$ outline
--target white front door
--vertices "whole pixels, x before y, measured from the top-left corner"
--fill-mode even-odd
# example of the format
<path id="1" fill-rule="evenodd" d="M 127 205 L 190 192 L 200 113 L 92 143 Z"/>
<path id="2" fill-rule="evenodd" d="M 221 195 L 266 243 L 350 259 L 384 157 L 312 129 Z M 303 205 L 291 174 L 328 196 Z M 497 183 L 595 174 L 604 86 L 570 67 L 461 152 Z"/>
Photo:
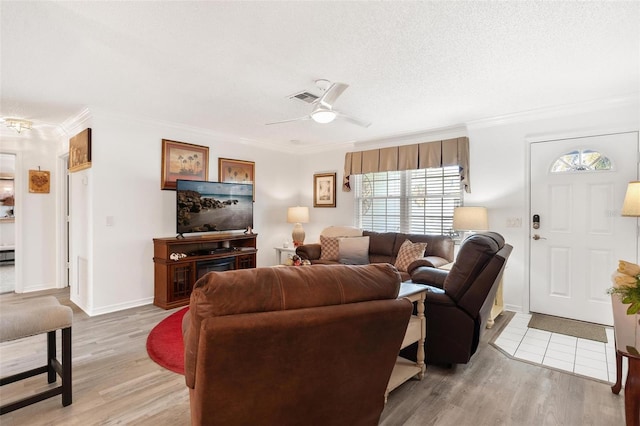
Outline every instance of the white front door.
<path id="1" fill-rule="evenodd" d="M 638 219 L 619 215 L 628 183 L 638 178 L 638 132 L 625 133 L 531 143 L 530 168 L 531 177 L 530 246 L 530 311 L 608 325 L 613 325 L 610 297 L 605 290 L 611 286 L 611 277 L 620 259 L 636 262 L 638 254 Z M 533 215 L 539 216 L 539 228 L 534 228 Z M 598 152 L 609 161 L 599 160 Z"/>

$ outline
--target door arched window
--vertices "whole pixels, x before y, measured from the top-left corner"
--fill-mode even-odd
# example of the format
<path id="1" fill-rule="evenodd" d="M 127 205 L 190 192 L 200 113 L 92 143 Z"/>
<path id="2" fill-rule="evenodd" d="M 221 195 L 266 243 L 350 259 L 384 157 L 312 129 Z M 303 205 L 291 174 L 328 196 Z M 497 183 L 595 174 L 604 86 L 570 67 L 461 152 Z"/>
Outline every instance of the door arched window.
<path id="1" fill-rule="evenodd" d="M 594 171 L 604 171 L 612 169 L 611 161 L 603 154 L 597 151 L 586 149 L 579 149 L 564 154 L 557 158 L 551 166 L 551 173 L 577 172 Z"/>

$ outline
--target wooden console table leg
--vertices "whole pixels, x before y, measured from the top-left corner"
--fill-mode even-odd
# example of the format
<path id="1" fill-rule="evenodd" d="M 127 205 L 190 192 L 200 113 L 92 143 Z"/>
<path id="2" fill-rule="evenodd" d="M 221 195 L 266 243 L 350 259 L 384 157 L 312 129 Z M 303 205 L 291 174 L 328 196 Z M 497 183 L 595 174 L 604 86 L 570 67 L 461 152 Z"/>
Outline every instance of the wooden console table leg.
<path id="1" fill-rule="evenodd" d="M 625 384 L 625 410 L 626 426 L 640 426 L 640 358 L 628 357 L 628 372 Z"/>
<path id="2" fill-rule="evenodd" d="M 616 349 L 616 382 L 611 388 L 612 392 L 617 395 L 620 391 L 622 386 L 622 356 Z"/>

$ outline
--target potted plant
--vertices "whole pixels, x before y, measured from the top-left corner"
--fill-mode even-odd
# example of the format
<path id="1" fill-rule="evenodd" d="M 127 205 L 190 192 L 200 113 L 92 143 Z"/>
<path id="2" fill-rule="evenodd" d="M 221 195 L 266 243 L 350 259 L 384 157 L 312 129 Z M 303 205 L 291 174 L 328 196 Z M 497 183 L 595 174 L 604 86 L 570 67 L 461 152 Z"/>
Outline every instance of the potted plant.
<path id="1" fill-rule="evenodd" d="M 614 319 L 614 328 L 617 344 L 625 344 L 627 352 L 637 354 L 640 350 L 640 266 L 636 264 L 622 260 L 620 260 L 618 268 L 612 276 L 613 286 L 608 291 L 612 298 L 612 302 Z"/>

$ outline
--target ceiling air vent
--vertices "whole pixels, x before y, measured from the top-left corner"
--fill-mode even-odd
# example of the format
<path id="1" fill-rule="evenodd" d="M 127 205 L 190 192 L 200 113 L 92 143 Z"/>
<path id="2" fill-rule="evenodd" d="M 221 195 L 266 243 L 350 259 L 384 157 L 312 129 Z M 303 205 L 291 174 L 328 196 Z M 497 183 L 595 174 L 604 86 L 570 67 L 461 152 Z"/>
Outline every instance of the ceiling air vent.
<path id="1" fill-rule="evenodd" d="M 310 104 L 317 100 L 320 97 L 316 95 L 307 91 L 303 91 L 289 96 L 289 99 L 296 99 L 304 102 L 308 104 Z"/>

